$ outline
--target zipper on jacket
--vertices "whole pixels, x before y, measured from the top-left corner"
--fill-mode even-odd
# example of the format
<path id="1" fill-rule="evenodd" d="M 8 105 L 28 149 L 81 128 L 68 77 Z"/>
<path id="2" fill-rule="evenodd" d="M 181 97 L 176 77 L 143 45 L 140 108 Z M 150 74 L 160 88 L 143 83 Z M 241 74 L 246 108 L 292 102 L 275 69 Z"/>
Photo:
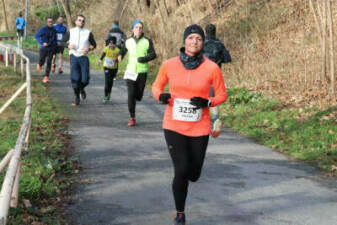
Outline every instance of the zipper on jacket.
<path id="1" fill-rule="evenodd" d="M 190 70 L 188 70 L 187 84 L 189 85 L 190 83 Z"/>
<path id="2" fill-rule="evenodd" d="M 78 42 L 78 50 L 80 50 L 80 31 L 81 31 L 79 27 L 79 29 Z"/>

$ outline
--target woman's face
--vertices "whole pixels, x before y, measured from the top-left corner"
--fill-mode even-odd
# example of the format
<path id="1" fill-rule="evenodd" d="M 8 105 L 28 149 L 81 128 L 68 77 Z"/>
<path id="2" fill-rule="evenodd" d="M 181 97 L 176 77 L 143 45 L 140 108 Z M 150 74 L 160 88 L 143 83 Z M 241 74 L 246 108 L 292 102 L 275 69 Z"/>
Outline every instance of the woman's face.
<path id="1" fill-rule="evenodd" d="M 185 40 L 185 52 L 187 55 L 194 56 L 201 52 L 201 51 L 203 47 L 203 40 L 201 35 L 195 33 L 191 33 L 193 34 L 188 35 L 186 39 Z"/>
<path id="2" fill-rule="evenodd" d="M 137 23 L 134 27 L 133 30 L 134 36 L 138 38 L 140 37 L 143 31 L 143 25 L 141 23 Z"/>

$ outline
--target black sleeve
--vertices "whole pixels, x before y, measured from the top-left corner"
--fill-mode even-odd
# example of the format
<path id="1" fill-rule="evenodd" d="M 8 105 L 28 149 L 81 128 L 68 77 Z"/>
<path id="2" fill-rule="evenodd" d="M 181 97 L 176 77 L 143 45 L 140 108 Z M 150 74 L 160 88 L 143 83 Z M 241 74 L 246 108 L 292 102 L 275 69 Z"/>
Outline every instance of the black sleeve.
<path id="1" fill-rule="evenodd" d="M 70 36 L 70 34 L 68 30 L 63 37 L 61 42 L 61 46 L 66 47 L 68 47 L 68 43 Z"/>
<path id="2" fill-rule="evenodd" d="M 122 56 L 123 59 L 126 54 L 128 50 L 127 49 L 125 45 L 125 44 L 126 40 L 121 47 L 119 55 Z"/>
<path id="3" fill-rule="evenodd" d="M 138 62 L 143 63 L 149 62 L 150 61 L 156 58 L 156 53 L 154 48 L 153 43 L 151 39 L 147 39 L 149 40 L 149 44 L 148 55 L 144 57 L 140 57 L 138 58 Z"/>
<path id="4" fill-rule="evenodd" d="M 93 35 L 92 32 L 90 32 L 89 37 L 89 41 L 90 45 L 92 45 L 95 49 L 97 45 Z"/>
<path id="5" fill-rule="evenodd" d="M 231 62 L 231 56 L 227 49 L 226 49 L 224 45 L 223 46 L 223 57 L 224 55 L 223 61 L 224 63 L 228 63 Z"/>
<path id="6" fill-rule="evenodd" d="M 107 53 L 103 52 L 100 58 L 100 60 L 104 60 L 102 59 L 107 55 L 105 54 Z"/>

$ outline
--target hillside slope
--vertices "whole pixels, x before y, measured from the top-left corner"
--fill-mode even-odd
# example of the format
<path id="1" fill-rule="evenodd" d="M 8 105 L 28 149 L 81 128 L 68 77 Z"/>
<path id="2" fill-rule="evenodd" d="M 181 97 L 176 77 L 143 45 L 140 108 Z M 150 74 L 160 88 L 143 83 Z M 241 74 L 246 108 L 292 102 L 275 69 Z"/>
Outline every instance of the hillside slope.
<path id="1" fill-rule="evenodd" d="M 92 29 L 99 45 L 97 52 L 101 51 L 105 35 L 111 26 L 113 20 L 120 19 L 121 26 L 127 34 L 131 35 L 131 24 L 136 18 L 145 21 L 145 32 L 148 37 L 152 38 L 159 57 L 153 64 L 158 67 L 162 60 L 176 55 L 182 45 L 182 35 L 185 27 L 190 24 L 197 23 L 204 26 L 208 23 L 216 23 L 218 37 L 223 40 L 232 55 L 233 63 L 224 66 L 224 75 L 226 79 L 227 86 L 245 86 L 252 90 L 261 91 L 276 96 L 282 101 L 289 105 L 300 106 L 314 106 L 337 105 L 336 96 L 329 95 L 330 81 L 329 77 L 322 77 L 321 52 L 320 42 L 313 15 L 309 7 L 309 0 L 189 0 L 99 0 L 93 1 L 71 0 L 72 15 L 83 13 L 87 18 L 87 27 Z M 38 9 L 55 5 L 54 1 L 30 0 L 30 7 L 31 15 Z M 6 0 L 10 13 L 10 20 L 12 20 L 16 10 L 23 7 L 23 1 Z M 35 32 L 39 24 L 36 16 L 30 16 L 31 32 Z M 334 23 L 337 24 L 337 0 L 332 1 Z M 336 42 L 337 31 L 334 36 Z"/>

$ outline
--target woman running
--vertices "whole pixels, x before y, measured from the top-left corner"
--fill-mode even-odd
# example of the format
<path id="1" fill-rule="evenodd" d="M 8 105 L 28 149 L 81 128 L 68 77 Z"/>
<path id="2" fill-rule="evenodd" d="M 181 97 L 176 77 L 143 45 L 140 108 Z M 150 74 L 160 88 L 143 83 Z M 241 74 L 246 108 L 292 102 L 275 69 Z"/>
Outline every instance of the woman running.
<path id="1" fill-rule="evenodd" d="M 227 96 L 224 82 L 221 70 L 217 64 L 203 56 L 202 52 L 205 36 L 202 28 L 195 24 L 186 28 L 184 34 L 184 46 L 180 51 L 180 56 L 172 58 L 164 62 L 161 66 L 153 86 L 152 91 L 156 100 L 164 104 L 168 104 L 163 121 L 163 128 L 165 137 L 174 168 L 174 177 L 172 187 L 177 212 L 174 221 L 174 225 L 185 225 L 185 205 L 188 189 L 189 181 L 196 182 L 200 176 L 211 130 L 210 122 L 209 107 L 213 107 L 226 101 Z M 209 97 L 209 93 L 211 85 L 214 87 L 215 97 Z M 163 93 L 163 89 L 168 82 L 169 84 L 169 93 Z"/>

